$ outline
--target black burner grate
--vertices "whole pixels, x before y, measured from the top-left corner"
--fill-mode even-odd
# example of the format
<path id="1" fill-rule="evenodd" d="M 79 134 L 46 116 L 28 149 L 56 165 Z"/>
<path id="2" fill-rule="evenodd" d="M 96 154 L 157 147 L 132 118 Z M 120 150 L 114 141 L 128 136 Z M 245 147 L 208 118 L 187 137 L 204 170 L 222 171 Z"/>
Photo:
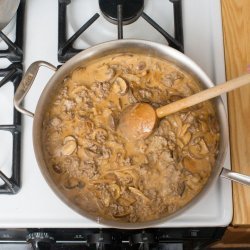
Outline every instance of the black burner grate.
<path id="1" fill-rule="evenodd" d="M 0 38 L 5 42 L 8 47 L 8 48 L 4 50 L 0 50 L 0 58 L 6 58 L 10 60 L 12 62 L 22 62 L 23 58 L 23 53 L 22 49 L 23 45 L 23 38 L 24 20 L 25 0 L 21 0 L 17 11 L 16 22 L 16 37 L 14 42 L 12 42 L 1 30 L 0 33 Z"/>
<path id="2" fill-rule="evenodd" d="M 12 64 L 6 68 L 0 68 L 0 77 L 2 78 L 0 81 L 0 92 L 2 86 L 6 84 L 14 84 L 14 93 L 22 79 L 22 71 L 23 51 L 24 24 L 25 0 L 21 0 L 17 11 L 16 20 L 15 27 L 16 25 L 15 38 L 13 42 L 7 35 L 0 31 L 0 37 L 7 46 L 7 49 L 0 49 L 0 59 L 8 59 Z M 16 111 L 13 104 L 13 120 L 12 124 L 0 124 L 0 130 L 12 133 L 12 157 L 11 176 L 7 177 L 3 171 L 0 171 L 0 179 L 5 183 L 0 186 L 0 194 L 15 194 L 19 191 L 21 184 L 20 178 L 21 152 L 21 114 L 17 110 Z M 0 106 L 1 110 L 5 108 Z"/>
<path id="3" fill-rule="evenodd" d="M 4 184 L 0 186 L 0 194 L 15 194 L 19 191 L 20 187 L 20 164 L 21 148 L 20 150 L 21 144 L 21 115 L 13 106 L 13 124 L 4 125 L 0 125 L 0 130 L 7 131 L 11 133 L 13 138 L 12 155 L 12 174 L 9 179 L 1 170 L 0 173 L 0 177 L 4 182 Z M 0 83 L 0 92 L 2 86 L 8 83 L 12 82 L 14 86 L 14 92 L 15 92 L 22 78 L 22 65 L 19 63 L 12 63 L 8 68 L 4 69 L 0 69 L 0 77 L 3 77 Z"/>
<path id="4" fill-rule="evenodd" d="M 101 16 L 97 13 L 92 17 L 73 35 L 67 40 L 66 34 L 67 12 L 67 7 L 71 2 L 71 0 L 58 0 L 59 5 L 58 12 L 59 10 L 58 17 L 59 17 L 58 24 L 58 61 L 63 63 L 84 49 L 74 49 L 73 44 L 80 35 L 86 30 Z M 160 33 L 162 34 L 164 38 L 168 41 L 169 45 L 170 46 L 182 52 L 184 51 L 183 40 L 183 34 L 182 11 L 182 0 L 168 0 L 173 3 L 174 19 L 175 36 L 173 37 L 165 30 L 146 14 L 147 13 L 142 12 L 141 17 L 143 18 L 151 25 Z M 123 39 L 123 8 L 122 4 L 117 4 L 117 15 L 118 21 L 117 19 L 118 33 L 118 39 Z"/>

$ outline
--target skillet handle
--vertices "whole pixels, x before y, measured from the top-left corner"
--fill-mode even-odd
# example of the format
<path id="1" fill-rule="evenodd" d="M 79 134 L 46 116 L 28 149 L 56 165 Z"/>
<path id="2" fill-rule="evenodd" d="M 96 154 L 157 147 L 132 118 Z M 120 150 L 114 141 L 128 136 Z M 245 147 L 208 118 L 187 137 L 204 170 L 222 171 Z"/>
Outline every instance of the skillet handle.
<path id="1" fill-rule="evenodd" d="M 55 66 L 47 62 L 43 61 L 37 61 L 33 63 L 32 63 L 27 70 L 22 80 L 15 93 L 14 98 L 14 105 L 17 110 L 23 114 L 27 115 L 31 117 L 34 117 L 34 114 L 31 112 L 27 110 L 22 107 L 22 102 L 32 85 L 35 79 L 40 67 L 43 66 L 53 70 L 56 71 L 57 69 Z"/>
<path id="2" fill-rule="evenodd" d="M 241 174 L 236 172 L 234 172 L 230 170 L 223 168 L 221 173 L 221 177 L 237 182 L 241 184 L 250 186 L 250 176 Z"/>

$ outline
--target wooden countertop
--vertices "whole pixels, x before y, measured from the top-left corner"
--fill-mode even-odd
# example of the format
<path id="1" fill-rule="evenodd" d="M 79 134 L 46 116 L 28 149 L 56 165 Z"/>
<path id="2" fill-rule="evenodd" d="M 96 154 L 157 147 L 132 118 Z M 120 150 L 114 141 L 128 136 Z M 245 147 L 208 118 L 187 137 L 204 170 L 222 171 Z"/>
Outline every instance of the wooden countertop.
<path id="1" fill-rule="evenodd" d="M 221 0 L 222 7 L 225 52 L 226 70 L 227 79 L 231 79 L 240 75 L 241 75 L 247 71 L 247 67 L 250 67 L 250 0 Z M 230 129 L 231 160 L 233 170 L 245 174 L 250 175 L 250 85 L 248 85 L 232 92 L 228 94 L 229 125 Z M 239 184 L 233 183 L 233 192 L 234 212 L 232 224 L 235 225 L 250 225 L 250 187 L 243 186 Z"/>

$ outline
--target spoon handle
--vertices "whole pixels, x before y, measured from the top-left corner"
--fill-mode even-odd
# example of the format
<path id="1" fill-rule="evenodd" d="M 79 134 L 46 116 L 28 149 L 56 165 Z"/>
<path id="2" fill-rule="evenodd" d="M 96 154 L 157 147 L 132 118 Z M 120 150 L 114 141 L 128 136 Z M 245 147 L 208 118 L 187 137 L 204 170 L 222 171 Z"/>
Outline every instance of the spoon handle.
<path id="1" fill-rule="evenodd" d="M 158 118 L 162 118 L 163 117 L 179 111 L 197 104 L 202 102 L 208 100 L 235 89 L 250 83 L 250 74 L 246 74 L 244 75 L 239 77 L 218 85 L 214 87 L 204 90 L 188 97 L 169 104 L 156 109 L 156 113 Z"/>

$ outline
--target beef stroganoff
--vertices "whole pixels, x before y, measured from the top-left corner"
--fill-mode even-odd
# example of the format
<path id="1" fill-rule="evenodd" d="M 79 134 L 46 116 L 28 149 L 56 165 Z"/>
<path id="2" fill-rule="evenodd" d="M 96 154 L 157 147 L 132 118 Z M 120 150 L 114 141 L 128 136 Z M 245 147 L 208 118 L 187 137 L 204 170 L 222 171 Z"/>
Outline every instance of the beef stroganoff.
<path id="1" fill-rule="evenodd" d="M 99 60 L 75 69 L 61 84 L 57 94 L 51 101 L 46 111 L 42 130 L 43 140 L 43 152 L 52 178 L 66 196 L 85 211 L 93 215 L 108 219 L 129 222 L 143 222 L 158 219 L 169 215 L 181 208 L 199 193 L 208 180 L 218 152 L 219 136 L 219 127 L 212 102 L 208 101 L 161 119 L 154 131 L 148 138 L 135 141 L 128 141 L 116 130 L 120 115 L 123 109 L 131 104 L 141 102 L 149 103 L 156 108 L 191 95 L 201 90 L 199 83 L 187 73 L 171 63 L 161 59 L 139 54 L 119 54 L 104 57 Z"/>

